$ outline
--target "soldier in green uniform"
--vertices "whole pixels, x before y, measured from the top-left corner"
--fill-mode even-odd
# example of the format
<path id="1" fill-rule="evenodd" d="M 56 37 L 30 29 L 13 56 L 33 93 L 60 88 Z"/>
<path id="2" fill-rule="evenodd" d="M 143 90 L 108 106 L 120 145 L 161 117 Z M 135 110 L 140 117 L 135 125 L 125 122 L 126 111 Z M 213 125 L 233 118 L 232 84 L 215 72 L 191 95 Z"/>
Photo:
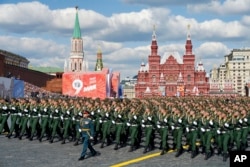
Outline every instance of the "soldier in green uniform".
<path id="1" fill-rule="evenodd" d="M 71 124 L 72 118 L 72 113 L 73 115 L 72 109 L 66 101 L 65 100 L 64 105 L 62 109 L 62 113 L 61 118 L 63 122 L 63 139 L 61 143 L 61 144 L 65 144 L 65 140 L 67 139 L 70 140 L 69 137 L 69 132 L 72 128 L 71 125 L 72 127 L 72 122 Z"/>
<path id="2" fill-rule="evenodd" d="M 74 146 L 77 146 L 79 143 L 81 136 L 79 131 L 78 130 L 79 125 L 80 121 L 80 120 L 82 117 L 82 108 L 80 103 L 78 101 L 77 103 L 76 101 L 75 106 L 73 109 L 73 114 L 74 114 L 72 118 L 73 124 L 72 126 L 74 127 L 73 131 L 74 129 L 73 140 L 75 141 Z"/>
<path id="3" fill-rule="evenodd" d="M 31 131 L 31 135 L 29 139 L 29 140 L 33 140 L 33 138 L 37 132 L 37 129 L 41 127 L 39 127 L 39 121 L 38 123 L 40 116 L 40 111 L 38 106 L 39 102 L 39 99 L 32 99 L 31 102 L 29 110 L 30 108 L 30 121 Z"/>
<path id="4" fill-rule="evenodd" d="M 177 152 L 175 156 L 175 157 L 179 157 L 183 152 L 182 142 L 183 130 L 184 125 L 183 123 L 184 119 L 182 114 L 180 110 L 176 108 L 173 108 L 172 111 L 173 111 L 172 120 L 171 118 L 172 123 L 171 127 L 173 135 L 173 140 L 174 138 L 173 144 L 174 148 L 178 149 L 177 150 Z"/>
<path id="5" fill-rule="evenodd" d="M 9 107 L 9 111 L 11 120 L 10 131 L 9 133 L 6 137 L 10 138 L 11 137 L 13 132 L 15 131 L 15 136 L 13 137 L 17 137 L 19 134 L 18 135 L 19 131 L 19 124 L 17 124 L 18 116 L 18 111 L 19 111 L 17 103 L 19 102 L 15 99 L 11 99 Z"/>
<path id="6" fill-rule="evenodd" d="M 125 128 L 125 119 L 126 121 L 125 111 L 122 110 L 121 106 L 117 106 L 115 109 L 114 113 L 113 114 L 113 118 L 112 123 L 114 124 L 115 128 L 115 145 L 114 150 L 117 150 L 119 145 L 122 147 L 125 145 L 125 137 L 126 133 Z"/>
<path id="7" fill-rule="evenodd" d="M 212 118 L 210 116 L 208 112 L 204 112 L 201 122 L 201 128 L 200 128 L 202 132 L 201 141 L 203 148 L 203 149 L 205 153 L 205 157 L 204 159 L 206 160 L 210 158 L 212 156 L 213 150 L 211 147 L 211 139 L 213 138 L 214 134 L 213 130 L 214 126 L 214 122 Z"/>
<path id="8" fill-rule="evenodd" d="M 90 140 L 93 140 L 94 132 L 94 128 L 93 123 L 91 119 L 89 119 L 89 112 L 85 111 L 84 110 L 83 117 L 80 121 L 78 128 L 80 133 L 81 133 L 83 146 L 82 152 L 80 158 L 77 160 L 84 160 L 85 157 L 87 152 L 87 149 L 88 147 L 91 152 L 91 155 L 94 156 L 97 154 L 97 153 L 93 147 L 92 146 Z"/>
<path id="9" fill-rule="evenodd" d="M 23 99 L 21 99 L 20 110 L 21 110 L 20 117 L 20 127 L 21 131 L 20 129 L 19 139 L 21 140 L 23 135 L 26 133 L 28 134 L 26 135 L 31 135 L 29 134 L 30 132 L 30 131 L 28 127 L 29 115 L 29 104 L 27 100 Z"/>
<path id="10" fill-rule="evenodd" d="M 247 115 L 247 110 L 244 108 L 242 108 L 241 113 L 241 119 L 238 121 L 241 123 L 242 129 L 241 144 L 241 150 L 245 151 L 244 150 L 248 147 L 247 139 L 249 131 L 250 125 L 250 119 L 248 113 Z"/>
<path id="11" fill-rule="evenodd" d="M 138 148 L 139 148 L 140 144 L 141 134 L 141 126 L 140 122 L 141 120 L 139 111 L 140 109 L 140 107 L 132 106 L 129 113 L 128 112 L 127 122 L 128 123 L 126 123 L 129 128 L 128 133 L 129 131 L 130 141 L 130 147 L 129 152 L 131 152 Z"/>
<path id="12" fill-rule="evenodd" d="M 48 100 L 44 99 L 41 99 L 40 111 L 41 117 L 41 133 L 39 139 L 40 142 L 42 142 L 42 140 L 45 134 L 47 135 L 47 140 L 49 140 L 50 134 L 49 121 L 50 117 L 49 119 L 50 113 L 50 107 L 48 103 Z"/>
<path id="13" fill-rule="evenodd" d="M 231 120 L 231 124 L 232 124 L 234 130 L 233 131 L 233 140 L 236 146 L 236 150 L 239 151 L 241 150 L 241 138 L 242 134 L 241 127 L 242 129 L 240 122 L 239 123 L 240 118 L 240 114 L 237 110 L 232 116 Z"/>
<path id="14" fill-rule="evenodd" d="M 62 137 L 60 129 L 60 123 L 61 107 L 60 108 L 59 103 L 58 101 L 54 101 L 53 107 L 52 105 L 51 108 L 51 113 L 50 118 L 52 119 L 51 126 L 51 134 L 50 143 L 53 143 L 53 141 L 56 136 L 56 133 L 59 137 L 59 141 L 60 139 L 61 141 Z"/>
<path id="15" fill-rule="evenodd" d="M 101 113 L 101 120 L 100 118 L 99 122 L 102 123 L 102 141 L 101 139 L 102 144 L 101 144 L 100 148 L 103 148 L 106 140 L 107 144 L 106 142 L 107 146 L 111 144 L 110 132 L 111 124 L 111 119 L 112 113 L 110 109 L 109 109 L 107 104 L 103 104 L 102 106 Z"/>
<path id="16" fill-rule="evenodd" d="M 94 124 L 95 134 L 93 142 L 93 144 L 97 144 L 98 142 L 98 138 L 100 138 L 101 140 L 102 136 L 101 129 L 101 125 L 100 120 L 101 116 L 100 111 L 101 113 L 100 107 L 100 103 L 99 99 L 96 99 L 94 103 L 94 106 L 89 110 L 91 114 L 90 117 L 93 121 Z"/>
<path id="17" fill-rule="evenodd" d="M 9 128 L 7 122 L 9 116 L 8 111 L 9 113 L 8 108 L 8 104 L 4 99 L 0 99 L 0 134 L 3 133 L 3 129 L 5 133 L 6 132 L 9 132 Z"/>
<path id="18" fill-rule="evenodd" d="M 161 105 L 158 112 L 157 113 L 157 120 L 156 124 L 158 129 L 159 135 L 160 133 L 161 142 L 161 146 L 162 150 L 160 154 L 161 155 L 165 154 L 169 149 L 168 141 L 169 123 L 170 119 L 169 118 L 169 114 L 167 112 L 165 105 Z"/>
<path id="19" fill-rule="evenodd" d="M 145 147 L 143 153 L 145 153 L 149 151 L 153 150 L 154 146 L 154 133 L 155 119 L 155 115 L 153 113 L 152 108 L 151 108 L 148 106 L 147 105 L 143 114 L 142 121 L 141 120 L 142 124 L 143 129 L 144 128 L 146 140 L 145 138 Z"/>
<path id="20" fill-rule="evenodd" d="M 199 125 L 198 124 L 199 122 L 195 115 L 195 112 L 194 111 L 190 111 L 189 115 L 187 117 L 187 123 L 188 123 L 186 127 L 186 130 L 188 134 L 188 142 L 191 153 L 191 158 L 194 158 L 198 153 L 198 147 L 196 145 L 198 134 L 198 129 Z"/>

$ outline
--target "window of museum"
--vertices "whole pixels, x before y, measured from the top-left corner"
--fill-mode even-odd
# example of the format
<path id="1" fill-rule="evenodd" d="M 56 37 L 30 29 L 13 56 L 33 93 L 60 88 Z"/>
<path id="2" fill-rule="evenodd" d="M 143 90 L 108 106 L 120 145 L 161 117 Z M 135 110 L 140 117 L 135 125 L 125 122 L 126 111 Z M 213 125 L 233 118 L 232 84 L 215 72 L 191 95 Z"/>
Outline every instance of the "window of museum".
<path id="1" fill-rule="evenodd" d="M 156 76 L 154 74 L 152 77 L 152 82 L 156 82 Z"/>

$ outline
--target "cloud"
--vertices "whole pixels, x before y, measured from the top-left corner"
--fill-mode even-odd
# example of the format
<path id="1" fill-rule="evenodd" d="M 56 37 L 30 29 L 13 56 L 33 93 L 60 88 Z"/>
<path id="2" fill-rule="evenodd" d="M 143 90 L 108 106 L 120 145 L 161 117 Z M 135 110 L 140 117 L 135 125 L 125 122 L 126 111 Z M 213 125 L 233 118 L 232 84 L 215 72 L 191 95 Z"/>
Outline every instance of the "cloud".
<path id="1" fill-rule="evenodd" d="M 221 1 L 217 0 L 213 0 L 208 3 L 199 4 L 193 5 L 188 4 L 187 8 L 190 12 L 199 13 L 204 13 L 208 12 L 212 14 L 228 15 L 237 14 L 250 14 L 250 0 L 225 0 Z"/>
<path id="2" fill-rule="evenodd" d="M 153 6 L 163 6 L 170 5 L 177 6 L 181 6 L 189 4 L 191 4 L 204 3 L 209 1 L 211 0 L 201 0 L 203 1 L 199 0 L 122 0 L 122 2 L 129 4 L 139 4 Z"/>

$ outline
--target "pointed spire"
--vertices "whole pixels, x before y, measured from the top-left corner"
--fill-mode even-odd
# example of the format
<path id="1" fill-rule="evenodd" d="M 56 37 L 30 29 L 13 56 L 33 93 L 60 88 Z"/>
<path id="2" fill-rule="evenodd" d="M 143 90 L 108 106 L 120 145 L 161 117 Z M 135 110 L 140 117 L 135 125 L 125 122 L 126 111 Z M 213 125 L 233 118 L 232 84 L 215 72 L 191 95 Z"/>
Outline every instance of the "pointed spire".
<path id="1" fill-rule="evenodd" d="M 97 58 L 96 62 L 95 71 L 101 71 L 103 67 L 102 57 L 102 53 L 100 45 L 98 45 L 97 54 Z"/>
<path id="2" fill-rule="evenodd" d="M 152 37 L 151 48 L 151 56 L 157 56 L 158 52 L 157 54 L 158 51 L 158 47 L 156 37 L 155 26 L 154 24 Z"/>
<path id="3" fill-rule="evenodd" d="M 177 82 L 183 82 L 183 80 L 182 73 L 180 71 Z"/>
<path id="4" fill-rule="evenodd" d="M 156 41 L 156 27 L 157 26 L 153 25 L 153 32 L 152 37 L 152 41 Z"/>
<path id="5" fill-rule="evenodd" d="M 187 30 L 188 28 L 187 33 L 187 38 L 185 47 L 186 49 L 186 53 L 184 54 L 188 55 L 192 55 L 192 44 L 190 32 L 190 26 L 188 23 Z"/>
<path id="6" fill-rule="evenodd" d="M 78 16 L 78 6 L 74 7 L 76 8 L 76 12 L 75 23 L 74 27 L 73 38 L 81 38 L 81 32 Z"/>

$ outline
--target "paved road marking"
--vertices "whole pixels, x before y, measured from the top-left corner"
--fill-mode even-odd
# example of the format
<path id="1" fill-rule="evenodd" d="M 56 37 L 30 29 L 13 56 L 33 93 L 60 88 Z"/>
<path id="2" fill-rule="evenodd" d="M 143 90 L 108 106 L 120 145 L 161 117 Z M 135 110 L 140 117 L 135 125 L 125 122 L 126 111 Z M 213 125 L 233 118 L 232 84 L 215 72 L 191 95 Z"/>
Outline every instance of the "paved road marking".
<path id="1" fill-rule="evenodd" d="M 115 164 L 109 167 L 121 167 L 135 163 L 148 159 L 155 157 L 160 156 L 160 152 L 156 152 L 158 153 L 154 153 L 144 156 L 140 157 L 126 161 L 116 164 Z M 175 150 L 170 150 L 166 153 L 170 153 L 174 151 Z"/>

